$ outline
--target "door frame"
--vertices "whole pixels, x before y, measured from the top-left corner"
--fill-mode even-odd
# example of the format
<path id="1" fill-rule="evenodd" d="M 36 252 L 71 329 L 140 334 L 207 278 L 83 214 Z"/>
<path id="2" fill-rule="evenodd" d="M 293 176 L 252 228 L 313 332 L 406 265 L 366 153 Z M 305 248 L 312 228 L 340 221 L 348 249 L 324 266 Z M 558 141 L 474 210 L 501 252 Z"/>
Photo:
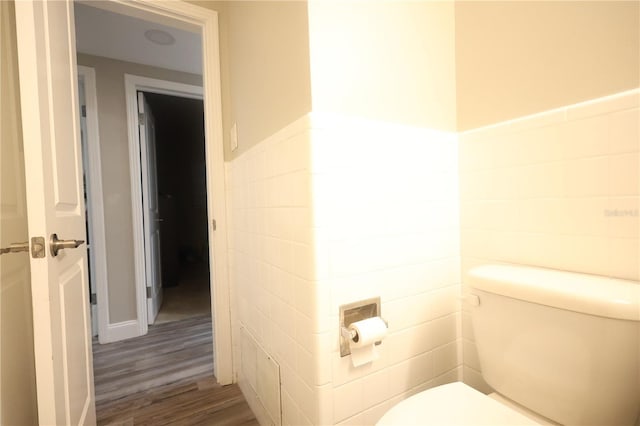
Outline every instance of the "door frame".
<path id="1" fill-rule="evenodd" d="M 90 6 L 104 8 L 114 12 L 200 33 L 202 38 L 203 76 L 203 100 L 205 115 L 205 143 L 208 226 L 213 338 L 213 367 L 215 376 L 221 385 L 233 383 L 233 371 L 229 276 L 228 272 L 226 190 L 224 159 L 219 38 L 218 12 L 181 1 L 161 2 L 154 0 L 110 0 L 106 2 L 87 2 Z M 144 252 L 136 252 L 135 257 L 136 269 L 144 258 Z M 141 316 L 139 305 L 138 318 L 143 318 L 146 326 L 146 316 Z M 136 282 L 142 276 L 136 272 Z M 141 286 L 136 286 L 137 293 Z M 136 166 L 130 164 L 130 169 Z"/>
<path id="2" fill-rule="evenodd" d="M 106 240 L 102 178 L 97 96 L 95 68 L 78 65 L 78 77 L 83 79 L 84 87 L 86 111 L 86 151 L 87 199 L 89 219 L 88 234 L 90 246 L 89 263 L 91 272 L 90 280 L 95 284 L 96 294 L 96 304 L 98 331 L 98 339 L 101 344 L 113 340 L 109 336 L 108 276 L 106 246 Z M 93 317 L 96 313 L 92 311 L 93 304 L 90 308 Z"/>
<path id="3" fill-rule="evenodd" d="M 147 285 L 146 272 L 149 267 L 145 254 L 146 246 L 146 234 L 144 224 L 144 208 L 143 200 L 146 196 L 146 189 L 143 184 L 142 173 L 148 168 L 142 164 L 142 150 L 146 148 L 142 146 L 139 134 L 138 91 L 195 99 L 204 100 L 204 92 L 202 87 L 169 81 L 128 74 L 124 74 L 128 137 L 130 174 L 133 227 L 136 286 L 137 318 L 139 336 L 148 332 Z M 208 189 L 208 197 L 213 196 Z M 208 160 L 206 168 L 210 167 Z M 214 312 L 212 308 L 212 317 L 214 317 Z M 207 140 L 205 136 L 205 146 Z"/>

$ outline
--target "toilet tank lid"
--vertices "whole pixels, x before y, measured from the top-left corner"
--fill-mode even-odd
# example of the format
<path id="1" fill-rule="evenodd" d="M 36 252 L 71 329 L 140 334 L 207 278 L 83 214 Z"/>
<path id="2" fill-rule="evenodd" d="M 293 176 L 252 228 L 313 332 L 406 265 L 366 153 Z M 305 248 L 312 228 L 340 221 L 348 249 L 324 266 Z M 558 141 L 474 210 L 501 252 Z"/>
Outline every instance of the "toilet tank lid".
<path id="1" fill-rule="evenodd" d="M 640 321 L 640 282 L 572 272 L 525 266 L 517 265 L 500 265 L 490 264 L 472 268 L 469 272 L 469 285 L 473 288 L 500 295 L 539 304 L 582 313 L 617 319 Z"/>

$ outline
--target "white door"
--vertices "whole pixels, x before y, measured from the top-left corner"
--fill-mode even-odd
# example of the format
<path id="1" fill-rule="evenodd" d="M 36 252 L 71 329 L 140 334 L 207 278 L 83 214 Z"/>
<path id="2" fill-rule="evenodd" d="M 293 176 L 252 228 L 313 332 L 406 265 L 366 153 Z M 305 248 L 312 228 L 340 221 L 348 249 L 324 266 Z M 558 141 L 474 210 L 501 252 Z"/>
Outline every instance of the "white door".
<path id="1" fill-rule="evenodd" d="M 143 92 L 138 92 L 138 110 L 140 118 L 139 123 L 143 195 L 143 207 L 144 213 L 143 217 L 145 234 L 145 260 L 146 266 L 145 270 L 147 290 L 147 309 L 148 323 L 153 324 L 156 318 L 162 302 L 162 287 L 160 255 L 160 221 L 157 182 L 155 123 L 152 111 L 145 97 Z"/>
<path id="2" fill-rule="evenodd" d="M 54 234 L 71 245 L 85 239 L 85 219 L 84 214 L 76 69 L 73 1 L 16 1 L 16 16 L 26 183 L 29 238 L 44 237 L 44 257 L 30 257 L 38 412 L 39 422 L 46 425 L 82 425 L 96 423 L 93 381 L 86 245 L 64 248 L 55 255 L 50 243 Z"/>
<path id="3" fill-rule="evenodd" d="M 20 125 L 18 75 L 15 54 L 15 13 L 12 3 L 1 1 L 0 6 L 0 196 L 0 247 L 8 248 L 14 243 L 24 243 L 21 248 L 27 252 L 1 252 L 0 261 L 0 425 L 32 425 L 37 423 L 36 390 L 33 341 L 27 218 L 23 154 Z"/>

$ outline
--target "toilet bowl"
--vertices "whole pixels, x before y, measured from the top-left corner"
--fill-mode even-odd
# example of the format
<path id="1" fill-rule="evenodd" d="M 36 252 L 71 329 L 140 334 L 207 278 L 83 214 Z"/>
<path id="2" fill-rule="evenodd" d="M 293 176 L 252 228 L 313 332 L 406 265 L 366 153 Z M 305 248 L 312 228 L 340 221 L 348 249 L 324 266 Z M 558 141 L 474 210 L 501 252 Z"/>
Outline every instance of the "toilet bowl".
<path id="1" fill-rule="evenodd" d="M 582 425 L 633 426 L 640 412 L 640 282 L 516 265 L 485 265 L 471 269 L 466 282 L 471 290 L 467 297 L 480 366 L 485 382 L 495 390 L 494 394 L 486 395 L 460 382 L 443 385 L 418 393 L 392 407 L 378 422 L 377 426 L 394 425 Z"/>
<path id="2" fill-rule="evenodd" d="M 461 382 L 454 382 L 424 391 L 412 396 L 396 405 L 391 409 L 377 422 L 377 426 L 420 425 L 480 425 L 492 426 L 507 425 L 511 426 L 522 425 L 553 425 L 553 423 L 533 413 L 528 412 L 523 408 L 518 408 L 506 401 L 499 401 L 490 395 L 486 395 Z"/>

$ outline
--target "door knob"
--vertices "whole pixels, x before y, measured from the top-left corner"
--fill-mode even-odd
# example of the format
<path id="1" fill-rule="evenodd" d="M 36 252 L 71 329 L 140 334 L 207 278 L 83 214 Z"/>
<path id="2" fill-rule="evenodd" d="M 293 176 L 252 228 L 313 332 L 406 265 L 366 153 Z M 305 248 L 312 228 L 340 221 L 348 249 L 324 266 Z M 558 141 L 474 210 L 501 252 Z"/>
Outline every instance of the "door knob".
<path id="1" fill-rule="evenodd" d="M 84 243 L 84 240 L 59 240 L 57 234 L 51 234 L 50 243 L 50 249 L 52 256 L 56 257 L 60 249 L 70 249 L 79 247 L 80 245 Z"/>
<path id="2" fill-rule="evenodd" d="M 0 249 L 0 255 L 10 253 L 26 252 L 29 251 L 29 242 L 27 241 L 28 242 L 12 243 L 7 247 L 1 248 Z"/>

